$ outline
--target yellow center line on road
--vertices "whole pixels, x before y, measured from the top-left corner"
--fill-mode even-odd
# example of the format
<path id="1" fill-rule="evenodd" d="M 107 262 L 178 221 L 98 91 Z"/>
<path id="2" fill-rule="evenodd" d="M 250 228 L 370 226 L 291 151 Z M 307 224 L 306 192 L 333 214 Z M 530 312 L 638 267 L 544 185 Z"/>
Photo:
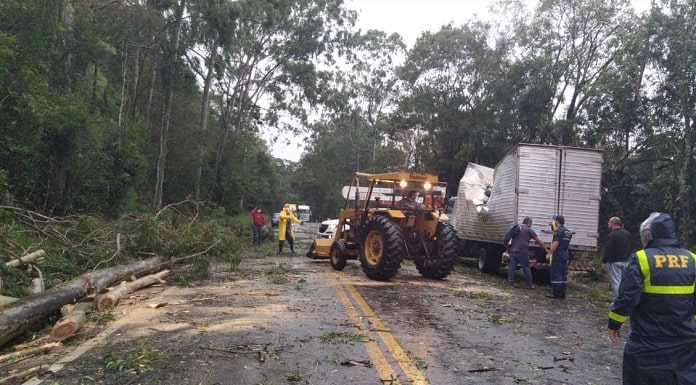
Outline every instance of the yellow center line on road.
<path id="1" fill-rule="evenodd" d="M 367 326 L 358 314 L 356 309 L 345 292 L 343 286 L 339 283 L 337 283 L 335 288 L 338 296 L 352 322 L 357 326 L 359 330 L 365 334 L 368 340 L 364 342 L 367 351 L 371 361 L 377 370 L 381 380 L 388 380 L 397 378 L 395 372 L 387 360 L 384 354 L 375 341 L 371 337 Z M 394 385 L 401 385 L 396 379 Z"/>
<path id="2" fill-rule="evenodd" d="M 342 275 L 339 279 L 343 285 L 353 297 L 355 301 L 362 310 L 365 316 L 369 318 L 376 332 L 380 337 L 413 385 L 429 385 L 425 377 L 406 353 L 402 347 L 398 343 L 392 334 L 387 329 L 371 308 L 353 285 L 345 279 Z"/>

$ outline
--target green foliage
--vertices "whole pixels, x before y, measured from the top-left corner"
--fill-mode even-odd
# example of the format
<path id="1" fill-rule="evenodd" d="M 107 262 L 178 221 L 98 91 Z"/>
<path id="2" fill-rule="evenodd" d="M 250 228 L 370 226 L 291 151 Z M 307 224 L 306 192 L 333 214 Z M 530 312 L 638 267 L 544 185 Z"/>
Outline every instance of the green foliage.
<path id="1" fill-rule="evenodd" d="M 153 370 L 152 363 L 158 361 L 167 360 L 170 356 L 170 354 L 148 346 L 141 342 L 136 348 L 124 356 L 107 355 L 102 360 L 102 370 L 107 373 L 125 373 L 132 374 L 149 372 Z"/>

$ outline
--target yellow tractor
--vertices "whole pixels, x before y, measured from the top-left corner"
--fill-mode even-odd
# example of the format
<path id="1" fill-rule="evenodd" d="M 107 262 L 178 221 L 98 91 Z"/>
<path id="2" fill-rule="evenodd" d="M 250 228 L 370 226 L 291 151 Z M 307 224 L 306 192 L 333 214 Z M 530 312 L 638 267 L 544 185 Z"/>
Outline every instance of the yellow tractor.
<path id="1" fill-rule="evenodd" d="M 457 243 L 455 231 L 440 212 L 446 191 L 446 184 L 439 181 L 437 176 L 425 173 L 403 172 L 372 174 L 356 172 L 350 186 L 344 187 L 345 203 L 339 214 L 339 221 L 332 239 L 320 238 L 314 240 L 308 256 L 314 258 L 329 258 L 333 268 L 340 271 L 344 268 L 348 259 L 358 259 L 365 274 L 371 279 L 383 281 L 395 277 L 403 258 L 409 257 L 413 259 L 418 270 L 425 278 L 442 279 L 451 273 L 457 257 Z"/>

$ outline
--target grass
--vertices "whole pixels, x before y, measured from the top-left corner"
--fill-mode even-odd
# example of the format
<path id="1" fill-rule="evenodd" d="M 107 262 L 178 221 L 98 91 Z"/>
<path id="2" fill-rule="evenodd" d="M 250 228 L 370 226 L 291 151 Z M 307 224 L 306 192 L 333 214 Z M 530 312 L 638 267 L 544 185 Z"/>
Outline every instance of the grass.
<path id="1" fill-rule="evenodd" d="M 319 340 L 324 343 L 334 344 L 341 343 L 352 344 L 359 342 L 365 342 L 370 341 L 368 337 L 362 334 L 358 334 L 342 332 L 333 332 L 322 335 Z"/>
<path id="2" fill-rule="evenodd" d="M 102 359 L 102 370 L 107 373 L 127 373 L 132 374 L 148 372 L 153 370 L 151 364 L 156 361 L 166 360 L 170 357 L 169 353 L 158 350 L 140 343 L 136 348 L 124 357 L 108 355 Z"/>

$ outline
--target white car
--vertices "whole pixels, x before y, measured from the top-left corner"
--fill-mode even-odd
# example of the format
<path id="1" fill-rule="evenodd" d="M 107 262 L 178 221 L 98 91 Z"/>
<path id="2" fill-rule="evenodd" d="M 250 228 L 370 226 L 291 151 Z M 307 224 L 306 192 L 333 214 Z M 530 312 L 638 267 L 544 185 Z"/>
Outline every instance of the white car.
<path id="1" fill-rule="evenodd" d="M 318 234 L 320 238 L 333 238 L 337 228 L 339 221 L 338 219 L 328 219 L 320 223 Z M 346 231 L 350 229 L 350 225 L 345 223 L 343 231 Z"/>

